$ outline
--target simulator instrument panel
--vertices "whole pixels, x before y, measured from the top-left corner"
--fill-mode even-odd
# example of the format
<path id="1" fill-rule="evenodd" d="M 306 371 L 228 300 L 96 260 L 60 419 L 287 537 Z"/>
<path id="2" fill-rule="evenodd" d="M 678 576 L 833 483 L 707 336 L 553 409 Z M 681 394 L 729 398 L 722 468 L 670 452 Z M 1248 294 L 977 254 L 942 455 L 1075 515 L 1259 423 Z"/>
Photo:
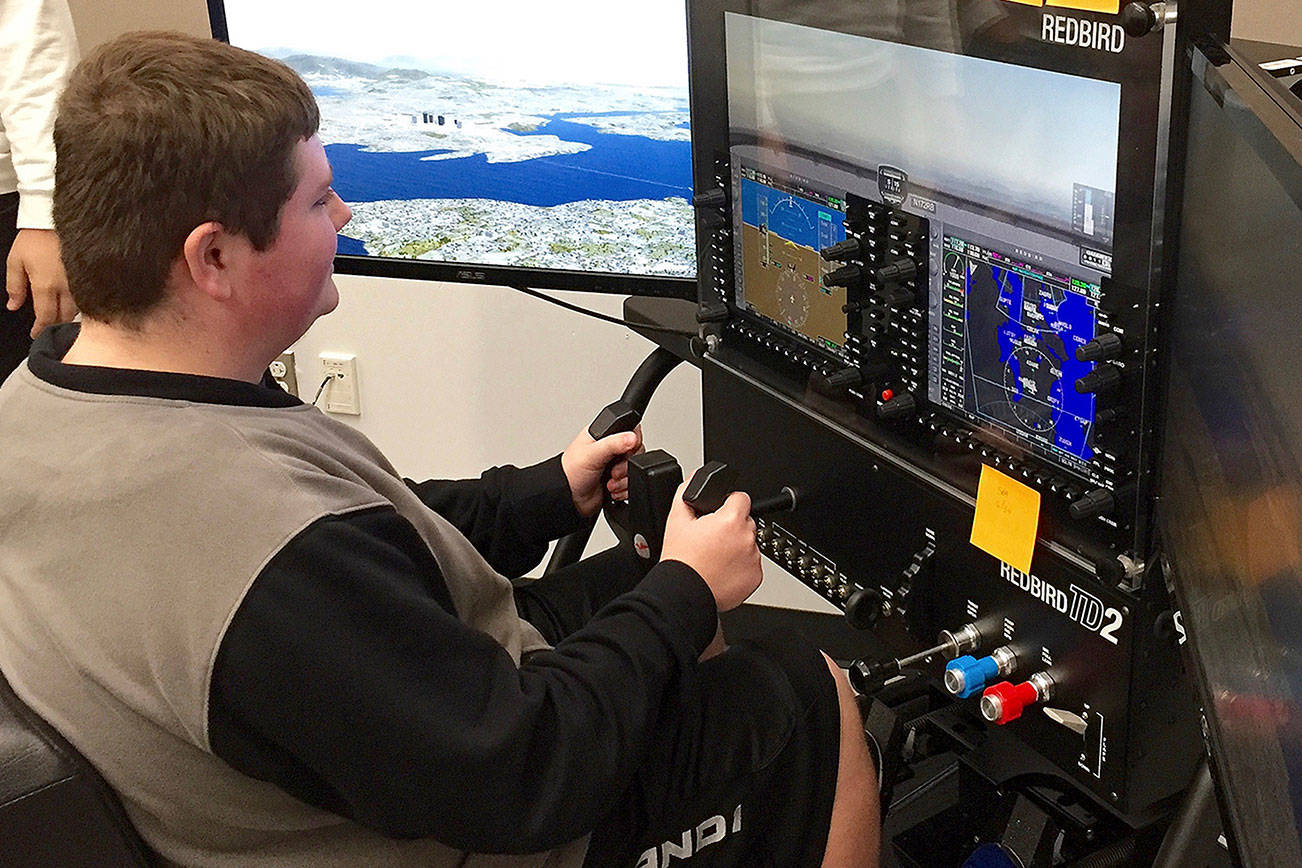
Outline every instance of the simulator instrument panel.
<path id="1" fill-rule="evenodd" d="M 1123 12 L 1115 2 L 1030 4 L 988 0 L 905 0 L 889 9 L 827 2 L 698 0 L 688 5 L 701 312 L 708 350 L 702 359 L 705 457 L 737 469 L 738 487 L 760 497 L 790 487 L 797 507 L 757 519 L 760 550 L 842 611 L 863 638 L 863 655 L 851 668 L 881 765 L 888 865 L 1150 864 L 1203 755 L 1197 702 L 1180 653 L 1174 606 L 1152 567 L 1158 550 L 1153 518 L 1163 376 L 1160 306 L 1173 285 L 1172 237 L 1189 70 L 1176 62 L 1192 34 L 1226 35 L 1229 0 L 1182 11 L 1178 25 L 1157 6 Z"/>

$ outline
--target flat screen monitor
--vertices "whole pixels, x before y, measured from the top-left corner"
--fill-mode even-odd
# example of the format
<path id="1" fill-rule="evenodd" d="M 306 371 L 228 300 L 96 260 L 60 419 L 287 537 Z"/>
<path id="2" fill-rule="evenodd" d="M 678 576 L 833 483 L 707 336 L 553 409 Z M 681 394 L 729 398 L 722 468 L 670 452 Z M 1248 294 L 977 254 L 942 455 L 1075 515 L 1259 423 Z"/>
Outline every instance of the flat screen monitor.
<path id="1" fill-rule="evenodd" d="M 481 4 L 373 0 L 363 6 L 329 0 L 209 0 L 214 36 L 283 61 L 305 78 L 321 108 L 320 135 L 334 170 L 336 191 L 354 212 L 339 240 L 339 271 L 497 284 L 694 298 L 696 266 L 687 76 L 685 0 L 654 0 L 636 5 L 573 0 L 544 3 L 502 0 Z"/>
<path id="2" fill-rule="evenodd" d="M 1110 325 L 1100 308 L 1101 282 L 1112 273 L 1122 87 L 1114 82 L 731 12 L 725 15 L 730 162 L 732 175 L 735 260 L 734 305 L 834 356 L 845 356 L 845 291 L 822 281 L 840 263 L 820 261 L 819 251 L 846 238 L 847 196 L 890 206 L 927 221 L 926 397 L 932 404 L 1089 478 L 1096 397 L 1073 388 L 1095 363 L 1077 361 L 1074 351 Z"/>
<path id="3" fill-rule="evenodd" d="M 1178 286 L 1169 310 L 1169 376 L 1157 510 L 1165 559 L 1181 607 L 1180 635 L 1187 637 L 1195 680 L 1200 686 L 1210 753 L 1228 830 L 1242 865 L 1302 865 L 1302 397 L 1297 372 L 1302 343 L 1302 105 L 1231 51 L 1210 44 L 1191 52 L 1193 64 Z"/>

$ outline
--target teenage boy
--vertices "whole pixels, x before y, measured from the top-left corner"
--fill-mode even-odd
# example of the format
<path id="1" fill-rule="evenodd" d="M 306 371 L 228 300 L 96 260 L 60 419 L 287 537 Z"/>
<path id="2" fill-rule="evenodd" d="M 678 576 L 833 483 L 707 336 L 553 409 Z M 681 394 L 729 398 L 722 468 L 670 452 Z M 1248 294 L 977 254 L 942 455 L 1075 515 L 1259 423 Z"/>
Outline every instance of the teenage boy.
<path id="1" fill-rule="evenodd" d="M 639 584 L 611 553 L 515 594 L 510 580 L 537 564 L 547 544 L 627 489 L 626 457 L 640 446 L 639 434 L 576 438 L 562 455 L 531 468 L 495 468 L 474 481 L 405 481 L 366 438 L 267 383 L 266 366 L 339 300 L 331 276 L 337 234 L 351 214 L 333 190 L 312 93 L 287 66 L 217 42 L 164 34 L 130 34 L 99 49 L 76 70 L 59 105 L 54 213 L 81 322 L 46 330 L 23 369 L 0 390 L 0 440 L 27 450 L 0 472 L 0 665 L 20 695 L 101 769 L 145 839 L 168 861 L 189 865 L 661 866 L 688 859 L 696 866 L 872 865 L 876 858 L 875 782 L 852 696 L 843 675 L 818 651 L 788 639 L 734 647 L 710 657 L 719 612 L 740 604 L 761 581 L 746 495 L 734 494 L 717 514 L 698 516 L 680 501 L 667 527 L 663 559 Z M 607 491 L 602 468 L 615 463 Z"/>

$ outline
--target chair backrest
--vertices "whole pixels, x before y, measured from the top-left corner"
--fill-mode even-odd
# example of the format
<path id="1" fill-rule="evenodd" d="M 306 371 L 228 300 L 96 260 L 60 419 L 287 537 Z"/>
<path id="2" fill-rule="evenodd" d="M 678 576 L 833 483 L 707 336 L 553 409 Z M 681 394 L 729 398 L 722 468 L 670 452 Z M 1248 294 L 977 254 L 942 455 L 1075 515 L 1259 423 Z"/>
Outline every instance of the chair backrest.
<path id="1" fill-rule="evenodd" d="M 134 829 L 117 798 L 96 770 L 56 731 L 30 709 L 13 692 L 7 680 L 0 673 L 0 864 L 9 868 L 32 868 L 52 866 L 111 868 L 118 866 L 150 866 L 156 862 Z"/>

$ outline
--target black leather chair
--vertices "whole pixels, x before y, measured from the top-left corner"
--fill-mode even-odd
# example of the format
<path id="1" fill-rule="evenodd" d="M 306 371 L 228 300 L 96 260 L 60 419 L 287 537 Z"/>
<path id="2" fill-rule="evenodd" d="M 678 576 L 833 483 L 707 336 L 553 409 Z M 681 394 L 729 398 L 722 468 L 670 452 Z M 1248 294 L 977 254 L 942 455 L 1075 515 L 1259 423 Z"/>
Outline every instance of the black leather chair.
<path id="1" fill-rule="evenodd" d="M 96 770 L 60 735 L 15 695 L 6 679 L 0 673 L 0 864 L 9 868 L 115 868 L 119 866 L 149 866 L 157 863 L 137 834 L 117 798 Z"/>

